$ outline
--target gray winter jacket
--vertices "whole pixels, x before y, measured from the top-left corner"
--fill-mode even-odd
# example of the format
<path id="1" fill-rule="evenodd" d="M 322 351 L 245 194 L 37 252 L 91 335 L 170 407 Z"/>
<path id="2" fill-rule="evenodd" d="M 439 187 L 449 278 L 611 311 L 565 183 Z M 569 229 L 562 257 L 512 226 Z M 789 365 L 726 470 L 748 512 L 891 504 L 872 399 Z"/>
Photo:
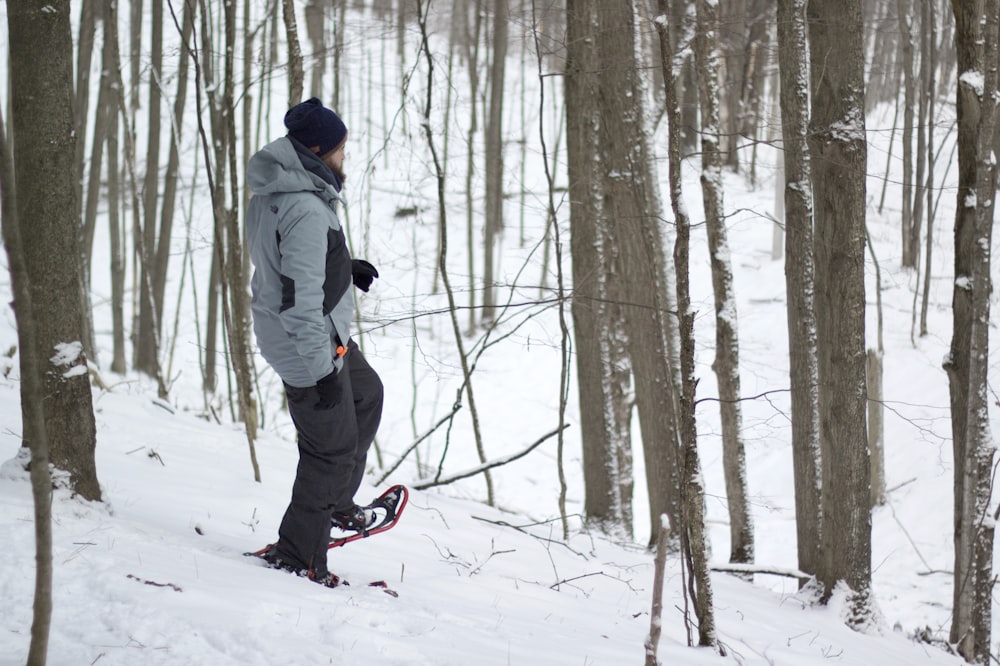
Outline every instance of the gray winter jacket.
<path id="1" fill-rule="evenodd" d="M 251 281 L 254 328 L 258 346 L 263 356 L 285 383 L 295 387 L 311 386 L 344 363 L 336 354 L 337 345 L 347 346 L 354 306 L 352 292 L 351 258 L 336 210 L 337 202 L 344 202 L 336 188 L 304 168 L 293 144 L 286 136 L 266 145 L 250 159 L 247 170 L 247 182 L 253 193 L 246 215 L 246 238 L 254 271 Z"/>

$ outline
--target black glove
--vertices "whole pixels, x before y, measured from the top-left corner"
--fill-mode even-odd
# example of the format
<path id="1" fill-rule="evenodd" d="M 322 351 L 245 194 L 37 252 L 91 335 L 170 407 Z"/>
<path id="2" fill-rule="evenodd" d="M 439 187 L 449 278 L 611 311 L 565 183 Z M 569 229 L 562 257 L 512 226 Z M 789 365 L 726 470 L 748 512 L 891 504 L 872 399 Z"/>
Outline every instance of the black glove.
<path id="1" fill-rule="evenodd" d="M 316 388 L 318 395 L 318 399 L 315 405 L 315 409 L 330 409 L 340 402 L 342 395 L 342 388 L 338 376 L 338 372 L 335 368 L 333 371 L 316 382 Z"/>
<path id="2" fill-rule="evenodd" d="M 368 292 L 371 285 L 374 279 L 380 277 L 377 269 L 370 263 L 364 260 L 358 259 L 352 259 L 352 278 L 355 286 L 365 292 Z"/>

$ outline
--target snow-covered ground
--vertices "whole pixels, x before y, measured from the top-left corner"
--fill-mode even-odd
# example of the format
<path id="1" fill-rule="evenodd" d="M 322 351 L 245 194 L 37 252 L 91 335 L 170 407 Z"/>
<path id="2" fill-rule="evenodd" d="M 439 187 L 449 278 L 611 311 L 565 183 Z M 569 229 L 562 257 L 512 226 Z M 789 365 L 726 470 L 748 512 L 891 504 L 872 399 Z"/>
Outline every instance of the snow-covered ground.
<path id="1" fill-rule="evenodd" d="M 166 411 L 147 391 L 124 386 L 98 397 L 98 466 L 105 496 L 104 504 L 88 504 L 58 492 L 55 502 L 55 599 L 50 664 L 209 664 L 494 665 L 519 664 L 614 665 L 642 662 L 652 587 L 652 555 L 637 546 L 617 545 L 574 524 L 572 539 L 562 542 L 558 525 L 499 511 L 444 491 L 414 491 L 401 523 L 392 531 L 330 553 L 330 567 L 353 584 L 330 590 L 287 574 L 264 568 L 240 554 L 271 541 L 288 495 L 295 464 L 294 448 L 288 440 L 267 434 L 257 444 L 265 483 L 253 482 L 244 437 L 237 428 L 209 424 L 191 413 Z M 713 579 L 719 636 L 728 654 L 725 664 L 946 664 L 958 661 L 893 629 L 896 620 L 908 631 L 925 606 L 947 605 L 947 583 L 931 587 L 910 566 L 907 550 L 894 538 L 899 552 L 880 572 L 880 599 L 886 622 L 872 634 L 856 633 L 843 625 L 836 607 L 811 607 L 792 592 L 775 592 L 719 573 Z M 29 640 L 34 563 L 31 494 L 27 475 L 11 460 L 0 472 L 0 542 L 5 544 L 0 580 L 0 664 L 23 664 Z M 721 659 L 709 650 L 686 648 L 678 561 L 667 568 L 662 663 L 717 664 Z M 17 453 L 17 382 L 0 383 L 0 416 L 9 427 L 0 439 L 0 459 L 9 460 Z M 768 541 L 786 530 L 788 507 L 756 504 L 763 562 L 777 549 Z M 398 598 L 365 584 L 384 579 Z M 363 497 L 377 492 L 366 484 Z"/>

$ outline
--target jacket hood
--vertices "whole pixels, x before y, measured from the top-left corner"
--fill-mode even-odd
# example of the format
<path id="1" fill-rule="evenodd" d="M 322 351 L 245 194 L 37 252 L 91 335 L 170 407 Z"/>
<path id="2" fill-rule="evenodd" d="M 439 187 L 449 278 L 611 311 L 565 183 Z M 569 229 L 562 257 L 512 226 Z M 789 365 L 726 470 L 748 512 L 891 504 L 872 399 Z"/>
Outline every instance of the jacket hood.
<path id="1" fill-rule="evenodd" d="M 319 177 L 311 173 L 304 168 L 294 147 L 288 137 L 282 137 L 265 146 L 250 158 L 247 169 L 247 182 L 253 193 L 261 195 L 292 192 L 325 192 L 330 186 Z"/>

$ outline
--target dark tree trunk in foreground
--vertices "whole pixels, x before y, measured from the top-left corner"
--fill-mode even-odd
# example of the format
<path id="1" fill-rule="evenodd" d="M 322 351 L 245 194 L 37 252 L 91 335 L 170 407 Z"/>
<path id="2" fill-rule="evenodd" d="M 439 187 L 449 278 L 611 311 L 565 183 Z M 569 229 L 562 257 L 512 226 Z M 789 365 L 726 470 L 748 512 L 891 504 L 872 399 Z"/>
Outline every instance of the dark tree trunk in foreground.
<path id="1" fill-rule="evenodd" d="M 831 3 L 826 0 L 811 0 L 808 6 L 812 105 L 809 146 L 813 177 L 815 226 L 816 302 L 820 430 L 822 461 L 822 554 L 818 576 L 828 600 L 840 580 L 852 588 L 850 623 L 863 623 L 870 617 L 871 563 L 870 467 L 866 425 L 866 400 L 865 291 L 864 287 L 867 154 L 864 111 L 864 70 L 862 0 Z"/>
<path id="2" fill-rule="evenodd" d="M 996 187 L 994 150 L 996 121 L 998 0 L 985 0 L 979 4 L 952 2 L 955 15 L 959 79 L 957 88 L 959 185 L 954 235 L 955 253 L 953 300 L 953 334 L 949 356 L 945 364 L 949 380 L 954 456 L 954 533 L 955 551 L 954 604 L 950 640 L 969 663 L 990 664 L 992 568 L 996 500 L 991 500 L 994 447 L 989 426 L 989 398 L 987 382 L 990 300 L 990 255 Z"/>
<path id="3" fill-rule="evenodd" d="M 76 143 L 72 111 L 72 42 L 69 19 L 69 1 L 22 0 L 8 4 L 10 44 L 12 135 L 18 226 L 25 241 L 23 248 L 33 304 L 32 314 L 37 333 L 38 369 L 43 385 L 45 419 L 52 465 L 68 473 L 71 490 L 88 500 L 101 500 L 94 456 L 96 434 L 87 364 L 82 345 L 85 332 L 80 214 L 72 159 Z"/>

